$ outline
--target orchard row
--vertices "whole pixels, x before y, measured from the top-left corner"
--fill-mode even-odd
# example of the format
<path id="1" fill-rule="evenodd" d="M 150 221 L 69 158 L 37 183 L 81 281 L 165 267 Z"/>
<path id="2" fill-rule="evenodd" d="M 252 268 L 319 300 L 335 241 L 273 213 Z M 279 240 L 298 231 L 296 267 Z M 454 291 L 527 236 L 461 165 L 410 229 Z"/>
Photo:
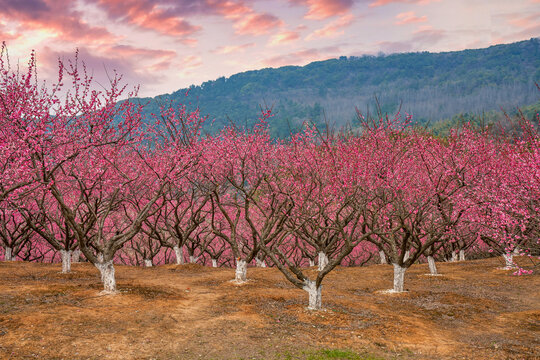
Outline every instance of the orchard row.
<path id="1" fill-rule="evenodd" d="M 117 100 L 126 95 L 119 76 L 112 79 L 109 88 L 98 92 L 80 62 L 59 63 L 58 82 L 48 87 L 37 82 L 35 55 L 24 72 L 10 70 L 3 48 L 0 66 L 0 238 L 5 260 L 49 261 L 61 256 L 63 272 L 69 272 L 71 260 L 81 255 L 100 270 L 105 292 L 116 292 L 114 263 L 149 266 L 174 261 L 181 265 L 185 258 L 207 265 L 236 267 L 236 282 L 246 281 L 248 264 L 277 267 L 291 283 L 309 293 L 309 308 L 321 308 L 321 285 L 326 275 L 338 265 L 359 265 L 376 261 L 394 265 L 394 291 L 403 291 L 405 271 L 415 262 L 426 260 L 432 273 L 436 273 L 436 261 L 468 256 L 503 255 L 508 267 L 513 267 L 512 255 L 538 256 L 540 223 L 540 139 L 536 124 L 521 117 L 520 136 L 495 136 L 489 131 L 465 127 L 445 138 L 437 138 L 409 124 L 410 119 L 365 119 L 359 114 L 362 126 L 358 132 L 332 133 L 311 127 L 283 142 L 268 137 L 267 123 L 272 117 L 271 110 L 263 110 L 258 124 L 252 129 L 227 128 L 214 135 L 201 135 L 203 120 L 198 111 L 188 112 L 185 107 L 163 104 L 160 112 L 149 119 L 142 116 L 144 104 Z M 305 268 L 318 264 L 316 275 Z"/>

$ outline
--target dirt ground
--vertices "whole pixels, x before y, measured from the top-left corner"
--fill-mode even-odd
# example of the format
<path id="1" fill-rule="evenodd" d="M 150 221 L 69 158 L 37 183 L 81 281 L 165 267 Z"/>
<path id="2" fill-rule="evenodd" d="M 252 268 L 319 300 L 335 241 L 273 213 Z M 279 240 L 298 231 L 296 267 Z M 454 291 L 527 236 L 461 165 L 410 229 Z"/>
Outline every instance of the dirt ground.
<path id="1" fill-rule="evenodd" d="M 319 349 L 345 349 L 383 359 L 540 359 L 540 275 L 512 276 L 510 271 L 500 270 L 501 259 L 494 259 L 437 264 L 442 277 L 426 276 L 427 264 L 415 265 L 407 271 L 405 280 L 406 294 L 386 294 L 379 291 L 389 288 L 392 282 L 392 266 L 378 265 L 359 268 L 337 268 L 323 281 L 323 311 L 306 311 L 307 293 L 292 286 L 276 268 L 248 268 L 248 283 L 241 285 L 232 284 L 234 269 L 215 269 L 192 265 L 141 268 L 116 266 L 119 295 L 100 296 L 101 286 L 98 270 L 88 264 L 73 264 L 72 274 L 60 274 L 60 264 L 0 263 L 0 359 L 304 359 L 307 351 Z M 524 266 L 530 265 L 529 259 L 520 258 Z"/>

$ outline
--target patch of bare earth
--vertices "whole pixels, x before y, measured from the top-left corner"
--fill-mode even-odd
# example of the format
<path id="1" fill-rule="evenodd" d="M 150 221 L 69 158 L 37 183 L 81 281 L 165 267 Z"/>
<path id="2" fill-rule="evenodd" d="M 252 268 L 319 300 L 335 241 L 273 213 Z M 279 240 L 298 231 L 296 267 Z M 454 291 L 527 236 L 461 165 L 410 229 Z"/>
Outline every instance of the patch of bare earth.
<path id="1" fill-rule="evenodd" d="M 115 267 L 120 294 L 100 297 L 101 285 L 97 269 L 88 264 L 73 264 L 72 274 L 61 274 L 59 264 L 0 263 L 0 359 L 274 359 L 285 353 L 300 354 L 304 350 L 323 348 L 338 348 L 371 353 L 384 358 L 417 359 L 540 359 L 540 275 L 512 276 L 510 271 L 498 270 L 500 259 L 438 264 L 442 277 L 425 276 L 427 265 L 415 265 L 407 271 L 405 286 L 409 292 L 398 294 L 380 293 L 392 284 L 392 266 L 378 265 L 359 268 L 339 268 L 328 275 L 323 284 L 323 312 L 306 311 L 307 293 L 291 286 L 275 268 L 249 268 L 247 284 L 239 285 L 233 283 L 234 270 L 206 268 L 196 265 L 174 266 L 170 265 L 151 268 Z"/>

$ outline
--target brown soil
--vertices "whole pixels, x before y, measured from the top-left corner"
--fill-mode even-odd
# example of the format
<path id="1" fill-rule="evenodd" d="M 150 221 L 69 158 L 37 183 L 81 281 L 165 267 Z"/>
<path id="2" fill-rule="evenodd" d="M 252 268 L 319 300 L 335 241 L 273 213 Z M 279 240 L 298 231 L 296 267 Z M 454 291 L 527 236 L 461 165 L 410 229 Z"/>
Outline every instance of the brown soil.
<path id="1" fill-rule="evenodd" d="M 358 268 L 336 268 L 323 282 L 323 311 L 306 311 L 307 293 L 292 286 L 275 268 L 248 268 L 248 282 L 242 286 L 231 283 L 235 270 L 204 268 L 198 265 L 162 266 L 148 269 L 122 266 L 115 267 L 120 294 L 102 297 L 98 270 L 88 264 L 74 264 L 72 274 L 61 274 L 59 264 L 0 263 L 0 359 L 302 359 L 303 351 L 314 349 L 348 349 L 361 353 L 367 352 L 386 359 L 540 359 L 540 275 L 510 276 L 511 272 L 497 269 L 501 264 L 500 259 L 438 264 L 441 277 L 425 276 L 427 265 L 416 265 L 407 271 L 405 283 L 408 293 L 387 294 L 379 292 L 390 287 L 392 280 L 392 266 L 380 265 Z M 519 259 L 525 266 L 528 259 Z"/>

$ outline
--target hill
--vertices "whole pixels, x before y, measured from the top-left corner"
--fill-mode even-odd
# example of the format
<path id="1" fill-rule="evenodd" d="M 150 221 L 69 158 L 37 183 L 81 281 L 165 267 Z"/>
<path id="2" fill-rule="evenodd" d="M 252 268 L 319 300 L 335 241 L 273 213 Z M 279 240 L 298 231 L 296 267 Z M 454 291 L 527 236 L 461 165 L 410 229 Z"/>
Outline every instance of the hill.
<path id="1" fill-rule="evenodd" d="M 305 66 L 289 66 L 249 71 L 207 82 L 168 94 L 140 100 L 150 102 L 146 112 L 158 112 L 160 102 L 189 103 L 189 108 L 200 107 L 202 115 L 208 115 L 210 120 L 206 126 L 207 131 L 213 132 L 232 122 L 238 125 L 251 124 L 256 120 L 261 106 L 272 106 L 276 115 L 270 122 L 273 136 L 284 137 L 289 134 L 289 129 L 296 129 L 306 120 L 321 124 L 327 122 L 340 126 L 356 121 L 355 106 L 365 112 L 376 112 L 375 96 L 381 105 L 382 112 L 392 114 L 402 105 L 401 110 L 413 115 L 414 121 L 421 123 L 435 123 L 462 113 L 477 114 L 502 108 L 508 109 L 533 104 L 539 100 L 534 83 L 540 81 L 540 39 L 534 38 L 529 40 L 481 49 L 436 53 L 425 52 L 372 56 L 344 57 L 311 63 Z M 189 89 L 189 97 L 184 96 Z"/>

